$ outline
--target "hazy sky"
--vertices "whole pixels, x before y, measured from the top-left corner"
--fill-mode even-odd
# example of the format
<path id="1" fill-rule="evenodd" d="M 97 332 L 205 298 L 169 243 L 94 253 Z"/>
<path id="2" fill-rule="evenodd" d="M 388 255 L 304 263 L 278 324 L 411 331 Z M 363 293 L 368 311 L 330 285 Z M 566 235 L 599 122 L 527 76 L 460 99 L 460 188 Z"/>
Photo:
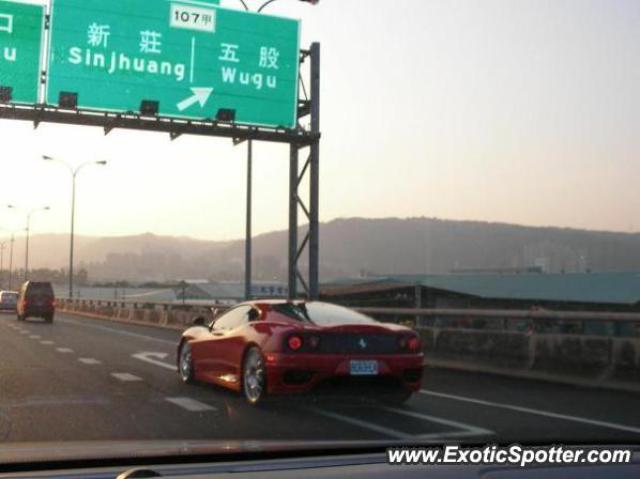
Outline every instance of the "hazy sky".
<path id="1" fill-rule="evenodd" d="M 321 220 L 343 217 L 427 216 L 634 231 L 640 228 L 640 0 L 323 0 L 315 7 L 292 0 L 281 0 L 269 7 L 269 12 L 302 19 L 304 46 L 315 40 L 322 42 Z M 77 233 L 97 235 L 118 235 L 148 232 L 216 239 L 241 238 L 244 230 L 245 146 L 234 147 L 225 139 L 182 137 L 172 143 L 167 135 L 117 130 L 105 137 L 100 129 L 43 124 L 35 131 L 30 123 L 0 121 L 2 187 L 0 201 L 30 207 L 48 204 L 53 210 L 33 217 L 32 232 L 68 232 L 71 178 L 63 166 L 40 161 L 41 154 L 55 155 L 74 163 L 96 159 L 109 160 L 109 167 L 84 169 L 78 181 Z M 287 227 L 288 152 L 285 146 L 257 144 L 255 148 L 255 233 Z M 21 227 L 24 218 L 1 208 L 0 226 Z M 223 6 L 238 7 L 238 0 L 223 0 Z M 261 2 L 246 0 L 256 8 Z"/>

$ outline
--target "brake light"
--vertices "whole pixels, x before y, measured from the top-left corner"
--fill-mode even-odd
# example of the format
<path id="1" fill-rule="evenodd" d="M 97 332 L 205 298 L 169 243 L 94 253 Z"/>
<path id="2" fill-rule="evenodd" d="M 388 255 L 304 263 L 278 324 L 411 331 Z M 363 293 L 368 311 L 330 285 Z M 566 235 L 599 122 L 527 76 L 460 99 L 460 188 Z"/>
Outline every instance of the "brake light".
<path id="1" fill-rule="evenodd" d="M 296 335 L 293 335 L 288 338 L 287 343 L 288 347 L 293 351 L 298 351 L 302 348 L 303 342 L 302 338 L 301 337 Z"/>
<path id="2" fill-rule="evenodd" d="M 420 342 L 419 338 L 415 337 L 411 337 L 407 342 L 407 346 L 409 350 L 414 352 L 419 350 L 420 348 Z"/>
<path id="3" fill-rule="evenodd" d="M 421 346 L 419 337 L 414 336 L 401 336 L 398 341 L 399 349 L 407 351 L 415 352 L 419 350 Z"/>

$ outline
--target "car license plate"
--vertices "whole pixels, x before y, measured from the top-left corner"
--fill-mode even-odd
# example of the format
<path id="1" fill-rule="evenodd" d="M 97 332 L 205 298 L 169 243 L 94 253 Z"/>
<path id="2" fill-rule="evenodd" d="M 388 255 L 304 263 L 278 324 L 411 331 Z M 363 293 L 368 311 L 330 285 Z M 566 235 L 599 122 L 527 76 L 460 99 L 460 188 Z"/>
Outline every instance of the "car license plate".
<path id="1" fill-rule="evenodd" d="M 378 375 L 378 361 L 374 360 L 350 360 L 350 374 L 355 376 Z"/>

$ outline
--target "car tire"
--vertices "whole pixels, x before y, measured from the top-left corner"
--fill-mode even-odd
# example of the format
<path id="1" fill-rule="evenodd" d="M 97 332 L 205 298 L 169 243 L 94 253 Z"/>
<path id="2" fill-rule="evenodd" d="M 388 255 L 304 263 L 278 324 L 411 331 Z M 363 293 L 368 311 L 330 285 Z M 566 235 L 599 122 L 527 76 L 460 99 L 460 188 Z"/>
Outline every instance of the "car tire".
<path id="1" fill-rule="evenodd" d="M 182 381 L 187 384 L 190 384 L 194 382 L 194 371 L 191 350 L 190 346 L 188 342 L 184 341 L 180 348 L 178 359 L 178 372 Z"/>
<path id="2" fill-rule="evenodd" d="M 242 392 L 247 402 L 252 406 L 256 406 L 262 403 L 266 395 L 267 388 L 266 379 L 266 370 L 264 358 L 259 348 L 254 346 L 248 349 L 244 357 L 242 368 Z"/>
<path id="3" fill-rule="evenodd" d="M 47 315 L 49 316 L 45 316 L 44 319 L 47 323 L 52 323 L 54 318 L 54 316 L 52 315 Z"/>

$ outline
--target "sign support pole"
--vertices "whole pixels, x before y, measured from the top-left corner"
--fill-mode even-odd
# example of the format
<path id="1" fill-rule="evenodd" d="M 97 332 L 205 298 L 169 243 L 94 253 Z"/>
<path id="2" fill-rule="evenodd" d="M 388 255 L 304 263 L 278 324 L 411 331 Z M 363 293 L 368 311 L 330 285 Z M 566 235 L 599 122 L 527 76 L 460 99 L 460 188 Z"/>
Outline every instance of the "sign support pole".
<path id="1" fill-rule="evenodd" d="M 316 301 L 319 297 L 319 168 L 320 142 L 320 43 L 313 43 L 310 50 L 304 52 L 303 60 L 310 56 L 310 85 L 311 97 L 306 99 L 306 91 L 303 87 L 304 97 L 300 99 L 299 120 L 305 116 L 310 116 L 310 129 L 306 130 L 311 139 L 306 145 L 294 142 L 290 142 L 289 215 L 288 272 L 289 299 L 296 299 L 299 285 L 301 285 L 307 298 Z M 308 222 L 308 230 L 298 245 L 298 207 L 304 214 Z M 304 250 L 308 249 L 308 276 L 304 278 L 298 266 Z M 299 193 L 301 182 L 308 177 L 309 191 L 309 201 L 305 203 L 300 197 Z M 300 149 L 309 147 L 308 158 L 299 172 L 299 155 Z"/>
<path id="2" fill-rule="evenodd" d="M 297 144 L 290 144 L 290 164 L 289 187 L 289 230 L 288 253 L 288 299 L 295 299 L 297 296 L 297 275 L 298 241 L 297 233 L 298 221 L 298 185 L 299 181 L 298 176 L 298 170 L 299 148 Z"/>
<path id="3" fill-rule="evenodd" d="M 252 173 L 253 145 L 252 140 L 247 140 L 247 177 L 246 222 L 245 251 L 245 300 L 251 300 L 252 280 Z"/>
<path id="4" fill-rule="evenodd" d="M 316 42 L 311 45 L 311 132 L 316 136 L 310 147 L 310 191 L 309 246 L 309 298 L 316 301 L 319 297 L 319 171 L 320 141 L 319 137 L 320 131 L 320 44 Z"/>

